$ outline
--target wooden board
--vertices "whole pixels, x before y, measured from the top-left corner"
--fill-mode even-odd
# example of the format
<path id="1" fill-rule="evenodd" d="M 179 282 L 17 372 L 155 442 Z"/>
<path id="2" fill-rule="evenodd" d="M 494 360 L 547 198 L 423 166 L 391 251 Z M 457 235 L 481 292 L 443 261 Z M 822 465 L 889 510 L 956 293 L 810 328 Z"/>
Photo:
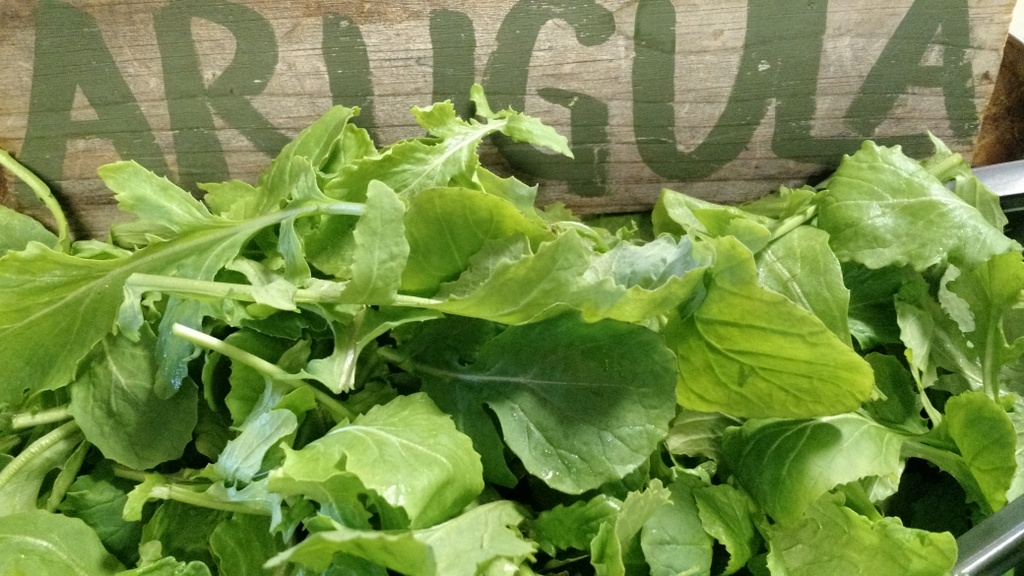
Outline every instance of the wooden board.
<path id="1" fill-rule="evenodd" d="M 577 158 L 572 162 L 519 147 L 492 147 L 484 157 L 489 166 L 541 184 L 541 202 L 562 201 L 578 212 L 618 212 L 648 209 L 664 186 L 721 201 L 740 201 L 821 175 L 866 138 L 901 144 L 913 154 L 926 154 L 928 130 L 970 157 L 999 67 L 1014 0 L 832 0 L 716 0 L 539 0 L 358 2 L 347 0 L 43 0 L 31 2 L 0 1 L 0 144 L 51 183 L 71 210 L 79 237 L 101 233 L 117 215 L 110 194 L 94 176 L 97 166 L 121 157 L 133 158 L 193 190 L 195 183 L 236 178 L 251 181 L 289 138 L 335 103 L 361 106 L 360 121 L 381 144 L 422 133 L 408 112 L 411 107 L 449 98 L 467 113 L 469 85 L 481 82 L 494 106 L 511 106 L 541 118 L 570 137 Z M 29 193 L 7 175 L 0 179 L 0 202 L 35 214 L 40 211 Z"/>

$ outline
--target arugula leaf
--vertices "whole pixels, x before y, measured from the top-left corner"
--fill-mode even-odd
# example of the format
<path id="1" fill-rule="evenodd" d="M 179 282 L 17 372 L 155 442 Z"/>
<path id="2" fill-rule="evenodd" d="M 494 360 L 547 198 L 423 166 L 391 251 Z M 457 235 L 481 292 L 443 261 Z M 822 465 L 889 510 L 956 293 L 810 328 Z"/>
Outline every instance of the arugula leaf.
<path id="1" fill-rule="evenodd" d="M 83 440 L 80 428 L 73 422 L 67 422 L 35 440 L 15 458 L 0 468 L 0 517 L 12 514 L 34 510 L 47 477 L 52 470 L 62 467 Z"/>
<path id="2" fill-rule="evenodd" d="M 365 212 L 354 227 L 353 236 L 355 244 L 351 267 L 352 275 L 340 297 L 340 301 L 351 302 L 384 304 L 391 301 L 398 292 L 410 253 L 410 247 L 406 239 L 403 219 L 405 206 L 386 185 L 374 181 L 368 186 Z"/>
<path id="3" fill-rule="evenodd" d="M 793 576 L 809 576 L 825 573 L 840 576 L 870 574 L 876 576 L 939 576 L 948 574 L 956 559 L 956 542 L 950 533 L 933 533 L 907 528 L 896 518 L 868 519 L 843 506 L 840 496 L 825 496 L 813 504 L 806 515 L 795 524 L 770 526 L 767 530 L 769 546 L 768 564 L 773 573 L 786 574 Z"/>
<path id="4" fill-rule="evenodd" d="M 739 241 L 752 252 L 758 252 L 767 245 L 772 235 L 771 230 L 772 220 L 736 207 L 722 205 L 692 197 L 666 189 L 661 194 L 652 211 L 652 219 L 656 234 L 668 233 L 680 236 L 688 235 L 718 237 L 732 237 Z"/>
<path id="5" fill-rule="evenodd" d="M 405 222 L 409 244 L 408 262 L 402 274 L 402 288 L 412 293 L 433 294 L 442 283 L 456 279 L 467 267 L 470 259 L 489 241 L 522 234 L 536 243 L 551 236 L 535 222 L 530 220 L 508 201 L 483 192 L 466 188 L 433 188 L 417 195 L 409 201 Z M 444 242 L 439 245 L 438 238 L 443 238 Z"/>
<path id="6" fill-rule="evenodd" d="M 675 576 L 688 573 L 700 574 L 711 573 L 713 540 L 705 531 L 694 497 L 694 486 L 683 478 L 669 485 L 670 501 L 668 505 L 657 509 L 643 525 L 641 530 L 640 541 L 644 556 L 650 568 L 651 576 Z"/>
<path id="7" fill-rule="evenodd" d="M 715 243 L 716 258 L 705 298 L 693 312 L 684 316 L 673 314 L 665 331 L 668 344 L 676 351 L 679 368 L 678 400 L 680 404 L 689 409 L 708 412 L 720 412 L 739 417 L 804 417 L 837 414 L 854 410 L 872 396 L 873 376 L 869 365 L 813 315 L 781 295 L 759 286 L 753 255 L 736 239 L 724 238 Z"/>
<path id="8" fill-rule="evenodd" d="M 966 392 L 949 399 L 946 403 L 944 424 L 993 511 L 997 511 L 1007 503 L 1006 494 L 1012 483 L 1016 470 L 1016 450 L 1017 436 L 1010 419 L 1002 407 L 987 396 L 979 392 Z"/>
<path id="9" fill-rule="evenodd" d="M 883 147 L 866 141 L 854 155 L 845 157 L 818 197 L 818 226 L 830 234 L 830 244 L 841 261 L 853 260 L 871 268 L 909 265 L 919 272 L 937 264 L 951 263 L 969 269 L 979 265 L 995 255 L 1020 250 L 1020 246 L 987 221 L 984 215 L 950 191 L 916 161 L 906 157 L 898 147 Z"/>
<path id="10" fill-rule="evenodd" d="M 218 525 L 210 535 L 210 548 L 213 553 L 220 574 L 228 574 L 240 576 L 257 576 L 265 574 L 261 565 L 284 549 L 270 530 L 270 518 L 243 514 L 236 514 Z"/>
<path id="11" fill-rule="evenodd" d="M 94 531 L 81 520 L 40 510 L 33 510 L 5 516 L 0 524 L 0 574 L 29 574 L 41 576 L 64 576 L 68 574 L 76 574 L 86 576 L 111 576 L 124 569 L 120 563 L 105 549 Z"/>
<path id="12" fill-rule="evenodd" d="M 718 413 L 701 412 L 680 408 L 676 417 L 673 421 L 668 434 L 663 441 L 667 450 L 673 454 L 695 457 L 703 456 L 715 461 L 722 461 L 721 446 L 721 437 L 727 428 L 741 424 L 740 420 Z"/>
<path id="13" fill-rule="evenodd" d="M 525 115 L 511 110 L 485 115 L 487 122 L 459 119 L 451 102 L 440 102 L 426 108 L 414 108 L 413 112 L 421 126 L 437 138 L 432 140 L 410 139 L 396 143 L 379 154 L 361 158 L 340 171 L 335 181 L 328 185 L 328 194 L 337 197 L 359 198 L 371 180 L 380 180 L 404 197 L 413 197 L 423 191 L 438 187 L 455 186 L 473 186 L 472 177 L 479 164 L 477 149 L 483 138 L 495 133 L 502 133 L 516 140 L 549 148 L 559 153 L 571 156 L 565 137 Z M 488 109 L 479 88 L 473 89 L 479 112 Z"/>
<path id="14" fill-rule="evenodd" d="M 577 501 L 568 506 L 560 505 L 540 513 L 529 525 L 529 534 L 542 550 L 553 556 L 558 550 L 588 550 L 592 541 L 597 535 L 602 524 L 612 522 L 622 507 L 622 502 L 606 494 L 600 494 L 588 500 Z"/>
<path id="15" fill-rule="evenodd" d="M 277 568 L 288 562 L 299 564 L 318 571 L 326 570 L 339 553 L 354 555 L 408 576 L 431 576 L 438 574 L 457 576 L 474 576 L 480 573 L 515 573 L 515 569 L 533 556 L 535 545 L 523 539 L 517 527 L 525 518 L 514 502 L 498 501 L 476 507 L 442 524 L 421 530 L 385 531 L 354 530 L 333 522 L 331 529 L 314 532 L 301 543 L 271 559 L 264 567 Z"/>
<path id="16" fill-rule="evenodd" d="M 1024 263 L 1020 252 L 995 256 L 976 269 L 960 273 L 947 284 L 949 290 L 962 300 L 967 307 L 966 326 L 961 328 L 977 355 L 983 386 L 986 392 L 995 398 L 1001 390 L 1001 370 L 1004 364 L 1017 360 L 1024 349 L 1024 341 L 1007 343 L 1004 317 L 1024 301 Z"/>
<path id="17" fill-rule="evenodd" d="M 899 472 L 900 451 L 903 438 L 892 431 L 858 414 L 853 413 L 811 420 L 752 420 L 727 431 L 723 439 L 723 450 L 738 482 L 771 517 L 780 524 L 791 524 L 798 521 L 807 508 L 825 493 L 840 485 L 866 477 L 891 475 Z"/>
<path id="18" fill-rule="evenodd" d="M 829 236 L 821 230 L 811 227 L 800 227 L 772 242 L 756 255 L 759 281 L 764 287 L 784 295 L 802 308 L 813 313 L 847 346 L 852 346 L 848 321 L 849 292 L 844 285 L 840 263 L 828 245 Z"/>
<path id="19" fill-rule="evenodd" d="M 155 174 L 133 161 L 121 161 L 99 167 L 98 174 L 106 186 L 112 191 L 120 209 L 136 216 L 129 222 L 115 224 L 110 231 L 115 243 L 124 246 L 141 247 L 158 240 L 167 240 L 183 232 L 217 223 L 220 219 L 212 215 L 205 205 L 168 180 Z"/>
<path id="20" fill-rule="evenodd" d="M 155 389 L 156 361 L 154 357 L 155 337 L 146 325 L 138 342 L 133 342 L 123 335 L 109 335 L 100 341 L 84 362 L 87 367 L 70 387 L 71 400 L 68 409 L 88 440 L 103 452 L 106 457 L 130 468 L 147 469 L 182 456 L 186 445 L 192 440 L 192 432 L 197 422 L 197 387 L 190 381 L 183 383 L 179 391 L 166 400 L 158 396 Z"/>
<path id="21" fill-rule="evenodd" d="M 307 482 L 322 482 L 339 475 L 355 476 L 365 488 L 392 507 L 404 511 L 408 525 L 414 528 L 430 526 L 451 517 L 483 490 L 482 468 L 468 438 L 456 430 L 451 420 L 436 407 L 424 393 L 397 398 L 358 417 L 350 423 L 341 423 L 324 436 L 297 450 L 285 449 L 285 462 L 270 474 L 270 488 L 284 494 L 306 493 L 301 484 Z M 404 472 L 410 468 L 417 470 L 415 476 Z"/>
<path id="22" fill-rule="evenodd" d="M 130 522 L 123 519 L 122 511 L 127 501 L 127 491 L 133 486 L 129 481 L 113 477 L 110 467 L 106 466 L 104 470 L 95 470 L 89 474 L 78 476 L 66 494 L 58 509 L 64 515 L 82 520 L 97 533 L 105 548 L 113 553 L 124 565 L 132 565 L 138 557 L 138 545 L 143 525 L 139 522 Z"/>
<path id="23" fill-rule="evenodd" d="M 298 426 L 297 416 L 289 410 L 276 409 L 251 415 L 243 424 L 240 435 L 229 441 L 214 464 L 213 469 L 217 476 L 231 482 L 249 483 L 259 471 L 268 452 L 282 440 L 295 432 Z"/>
<path id="24" fill-rule="evenodd" d="M 467 412 L 470 419 L 488 419 L 479 406 L 486 405 L 497 417 L 506 446 L 521 460 L 526 469 L 554 489 L 575 495 L 621 478 L 647 460 L 664 434 L 674 413 L 673 389 L 675 377 L 671 355 L 657 334 L 638 326 L 611 321 L 588 324 L 571 315 L 561 315 L 539 323 L 510 327 L 480 347 L 473 362 L 467 365 L 436 365 L 430 357 L 414 358 L 406 366 L 427 381 L 427 393 L 456 399 L 440 403 Z M 473 430 L 485 430 L 494 424 L 479 421 Z"/>
<path id="25" fill-rule="evenodd" d="M 628 322 L 641 322 L 694 298 L 701 290 L 701 280 L 711 257 L 685 239 L 677 242 L 666 237 L 640 247 L 621 244 L 603 254 L 595 253 L 581 236 L 571 229 L 542 244 L 533 253 L 523 237 L 514 237 L 504 244 L 494 243 L 478 252 L 470 261 L 469 269 L 456 281 L 442 285 L 433 298 L 440 301 L 423 305 L 441 311 L 507 323 L 534 322 L 568 310 L 579 310 L 587 321 L 610 319 Z"/>
<path id="26" fill-rule="evenodd" d="M 203 507 L 192 506 L 176 501 L 168 501 L 161 504 L 147 523 L 143 526 L 142 542 L 159 541 L 162 555 L 172 557 L 181 562 L 198 562 L 207 567 L 215 566 L 214 559 L 209 547 L 210 536 L 217 527 L 231 515 L 227 512 Z"/>
<path id="27" fill-rule="evenodd" d="M 747 495 L 727 483 L 699 487 L 692 492 L 704 530 L 724 545 L 730 556 L 723 573 L 728 574 L 734 573 L 747 564 L 758 550 L 760 541 L 751 518 L 751 501 Z"/>
<path id="28" fill-rule="evenodd" d="M 48 230 L 39 222 L 33 218 L 0 204 L 0 246 L 0 256 L 9 251 L 20 251 L 25 249 L 30 242 L 39 242 L 50 248 L 55 248 L 57 244 L 57 236 Z"/>
<path id="29" fill-rule="evenodd" d="M 642 546 L 642 530 L 651 521 L 660 522 L 656 515 L 667 506 L 670 506 L 672 493 L 657 480 L 653 480 L 648 488 L 643 491 L 632 492 L 627 496 L 614 520 L 602 525 L 597 535 L 591 543 L 591 562 L 598 576 L 624 576 L 646 563 Z"/>

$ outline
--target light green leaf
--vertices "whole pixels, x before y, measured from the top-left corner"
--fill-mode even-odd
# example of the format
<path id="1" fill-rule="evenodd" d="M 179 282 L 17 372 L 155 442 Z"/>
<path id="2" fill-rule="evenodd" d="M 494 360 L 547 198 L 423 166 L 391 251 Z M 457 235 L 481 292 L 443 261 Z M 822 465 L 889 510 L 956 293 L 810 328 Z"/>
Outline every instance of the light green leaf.
<path id="1" fill-rule="evenodd" d="M 243 423 L 239 436 L 229 441 L 212 468 L 218 476 L 230 482 L 249 483 L 261 469 L 261 465 L 268 451 L 275 447 L 283 439 L 294 433 L 298 426 L 298 421 L 295 414 L 289 410 L 278 409 L 253 415 Z"/>
<path id="2" fill-rule="evenodd" d="M 296 183 L 306 176 L 309 166 L 318 169 L 331 159 L 331 154 L 338 142 L 346 132 L 346 128 L 350 120 L 359 113 L 358 109 L 335 105 L 316 121 L 298 134 L 277 156 L 260 176 L 258 186 L 258 193 L 247 198 L 240 208 L 233 209 L 233 215 L 238 218 L 251 218 L 257 215 L 270 213 L 282 207 L 287 200 L 291 198 Z M 295 162 L 303 158 L 306 162 Z"/>
<path id="3" fill-rule="evenodd" d="M 670 505 L 672 493 L 657 480 L 653 480 L 645 491 L 632 492 L 627 496 L 613 522 L 602 524 L 598 534 L 591 543 L 591 563 L 594 567 L 597 576 L 623 576 L 634 573 L 646 565 L 641 540 L 642 529 L 661 510 Z"/>
<path id="4" fill-rule="evenodd" d="M 651 213 L 655 234 L 668 233 L 678 236 L 692 235 L 690 236 L 732 237 L 744 244 L 752 252 L 759 252 L 770 241 L 772 234 L 768 227 L 774 223 L 771 219 L 745 211 L 740 208 L 713 203 L 667 189 L 663 191 Z"/>
<path id="5" fill-rule="evenodd" d="M 524 538 L 518 527 L 527 519 L 519 505 L 511 501 L 500 500 L 473 508 L 438 526 L 415 532 L 417 539 L 425 543 L 432 549 L 436 564 L 436 574 L 448 576 L 474 576 L 478 574 L 491 574 L 490 567 L 503 567 L 502 571 L 493 572 L 515 574 L 519 566 L 532 559 L 537 548 L 536 544 Z"/>
<path id="6" fill-rule="evenodd" d="M 988 222 L 983 214 L 952 192 L 917 162 L 905 156 L 898 147 L 882 147 L 868 141 L 854 155 L 845 157 L 818 198 L 818 226 L 830 234 L 830 244 L 841 261 L 853 260 L 871 268 L 909 265 L 919 272 L 937 264 L 951 263 L 969 269 L 979 265 L 995 255 L 1021 249 L 1020 245 L 1003 235 L 1001 230 Z"/>
<path id="7" fill-rule="evenodd" d="M 211 576 L 210 570 L 205 563 L 197 561 L 185 562 L 179 561 L 173 557 L 161 557 L 147 562 L 134 569 L 122 572 L 118 572 L 116 576 Z M 146 544 L 156 544 L 155 548 L 159 548 L 159 541 Z"/>
<path id="8" fill-rule="evenodd" d="M 974 270 L 962 272 L 945 286 L 969 309 L 960 313 L 970 315 L 966 326 L 961 326 L 971 344 L 970 348 L 978 357 L 984 389 L 991 395 L 997 394 L 1002 388 L 1000 371 L 1004 364 L 1016 361 L 1022 356 L 1019 344 L 1012 345 L 1007 342 L 1007 317 L 1014 308 L 1018 308 L 1024 300 L 1024 263 L 1021 252 L 997 255 Z"/>
<path id="9" fill-rule="evenodd" d="M 981 387 L 985 377 L 979 357 L 980 350 L 969 343 L 968 339 L 956 323 L 930 294 L 928 287 L 921 278 L 906 283 L 900 291 L 895 304 L 901 339 L 909 351 L 910 366 L 915 371 L 924 387 L 930 387 L 936 382 L 939 369 L 944 369 L 964 377 L 973 389 Z"/>
<path id="10" fill-rule="evenodd" d="M 898 518 L 883 518 L 876 521 L 870 520 L 843 506 L 840 497 L 827 496 L 817 501 L 798 522 L 791 525 L 775 525 L 767 528 L 770 551 L 767 562 L 773 574 L 784 574 L 788 576 L 819 576 L 823 574 L 838 576 L 942 576 L 948 574 L 956 561 L 957 551 L 955 538 L 950 533 L 932 533 L 904 527 Z"/>
<path id="11" fill-rule="evenodd" d="M 848 321 L 849 293 L 844 284 L 841 266 L 828 244 L 829 238 L 827 234 L 813 227 L 801 226 L 776 240 L 757 253 L 756 259 L 761 285 L 784 295 L 802 308 L 813 313 L 845 344 L 852 345 Z"/>
<path id="12" fill-rule="evenodd" d="M 738 482 L 768 514 L 781 524 L 795 523 L 808 507 L 825 493 L 840 485 L 871 476 L 884 476 L 898 473 L 900 469 L 900 450 L 903 439 L 892 431 L 855 413 L 812 420 L 752 420 L 739 427 L 727 431 L 723 439 L 723 450 Z"/>
<path id="13" fill-rule="evenodd" d="M 244 275 L 252 287 L 251 293 L 256 303 L 270 306 L 279 310 L 292 311 L 297 311 L 298 309 L 295 303 L 295 294 L 298 288 L 294 283 L 268 268 L 263 264 L 249 259 L 239 258 L 229 263 L 226 268 L 240 273 Z"/>
<path id="14" fill-rule="evenodd" d="M 0 526 L 0 573 L 13 575 L 50 576 L 64 576 L 71 574 L 82 576 L 111 576 L 124 569 L 119 562 L 105 550 L 96 533 L 81 520 L 39 510 L 4 516 Z"/>
<path id="15" fill-rule="evenodd" d="M 639 326 L 611 321 L 585 323 L 571 315 L 561 315 L 539 323 L 510 327 L 482 346 L 471 361 L 462 365 L 446 363 L 429 354 L 405 366 L 425 378 L 430 394 L 451 395 L 455 400 L 443 404 L 480 415 L 480 405 L 485 405 L 496 415 L 507 447 L 519 457 L 526 469 L 556 490 L 577 494 L 620 479 L 646 461 L 664 435 L 674 414 L 673 389 L 675 378 L 671 353 L 663 346 L 660 336 Z"/>
<path id="16" fill-rule="evenodd" d="M 469 438 L 457 431 L 450 418 L 439 410 L 424 393 L 401 396 L 358 417 L 351 423 L 341 423 L 324 436 L 295 451 L 287 449 L 285 463 L 271 472 L 270 489 L 287 494 L 307 483 L 344 474 L 356 476 L 364 487 L 391 506 L 404 511 L 412 528 L 430 526 L 451 517 L 477 496 L 483 488 L 482 468 Z M 416 470 L 416 474 L 407 474 L 410 469 Z M 307 494 L 312 499 L 319 495 Z"/>
<path id="17" fill-rule="evenodd" d="M 606 494 L 599 494 L 590 499 L 578 501 L 568 506 L 560 505 L 540 513 L 535 520 L 530 523 L 529 535 L 544 551 L 553 556 L 560 550 L 576 550 L 585 551 L 589 550 L 591 542 L 597 534 L 602 524 L 613 522 L 615 517 L 621 509 L 622 503 L 616 499 Z"/>
<path id="18" fill-rule="evenodd" d="M 665 331 L 669 346 L 676 350 L 679 369 L 678 399 L 681 405 L 692 410 L 724 413 L 739 417 L 807 417 L 842 413 L 854 410 L 871 397 L 873 390 L 873 375 L 869 365 L 813 315 L 781 295 L 759 286 L 752 254 L 735 239 L 723 238 L 716 241 L 716 258 L 706 296 L 697 309 L 684 317 L 673 315 Z"/>
<path id="19" fill-rule="evenodd" d="M 336 310 L 321 308 L 320 312 L 330 323 L 330 327 L 334 335 L 334 348 L 331 354 L 326 357 L 311 360 L 303 371 L 304 375 L 320 382 L 334 393 L 352 392 L 356 384 L 356 375 L 358 359 L 365 348 L 374 342 L 376 338 L 403 324 L 419 322 L 438 318 L 440 314 L 433 311 L 409 307 L 374 306 L 361 308 L 354 316 L 347 317 Z"/>
<path id="20" fill-rule="evenodd" d="M 433 297 L 442 302 L 431 307 L 445 312 L 505 323 L 520 323 L 540 320 L 564 311 L 580 300 L 578 288 L 589 266 L 591 254 L 584 241 L 573 231 L 558 236 L 555 240 L 541 244 L 535 254 L 531 253 L 529 242 L 522 236 L 513 237 L 503 243 L 493 242 L 468 261 L 469 268 L 458 280 L 444 285 Z"/>
<path id="21" fill-rule="evenodd" d="M 642 246 L 622 244 L 604 254 L 595 253 L 575 231 L 563 233 L 553 241 L 541 244 L 535 254 L 531 253 L 525 239 L 515 238 L 507 244 L 493 244 L 483 249 L 470 260 L 470 267 L 457 281 L 443 285 L 435 297 L 440 303 L 427 305 L 433 309 L 506 323 L 536 321 L 569 309 L 579 310 L 587 321 L 610 319 L 628 322 L 641 322 L 664 313 L 693 297 L 702 288 L 700 283 L 709 260 L 702 250 L 694 249 L 687 238 L 677 242 L 667 236 Z"/>
<path id="22" fill-rule="evenodd" d="M 402 287 L 405 291 L 432 295 L 442 283 L 456 279 L 469 265 L 469 260 L 490 240 L 500 239 L 522 234 L 534 242 L 550 237 L 549 233 L 536 222 L 527 218 L 511 203 L 501 198 L 482 192 L 465 188 L 434 188 L 420 193 L 410 200 L 405 217 L 405 228 L 409 244 L 408 263 L 402 275 Z"/>
<path id="23" fill-rule="evenodd" d="M 673 454 L 695 457 L 703 456 L 715 461 L 721 461 L 721 438 L 727 428 L 741 424 L 740 420 L 718 413 L 699 412 L 680 408 L 664 441 L 666 449 Z"/>
<path id="24" fill-rule="evenodd" d="M 332 530 L 315 532 L 296 545 L 272 558 L 263 566 L 267 569 L 274 569 L 290 564 L 297 564 L 321 573 L 329 568 L 337 554 L 341 554 L 359 557 L 407 576 L 434 576 L 438 574 L 433 551 L 427 544 L 418 539 L 413 531 L 382 531 L 356 530 L 339 524 Z"/>
<path id="25" fill-rule="evenodd" d="M 757 551 L 760 542 L 752 520 L 750 511 L 752 507 L 749 497 L 727 483 L 694 488 L 693 495 L 704 530 L 724 545 L 729 554 L 729 560 L 723 574 L 733 574 L 747 564 Z"/>
<path id="26" fill-rule="evenodd" d="M 246 218 L 246 212 L 251 209 L 250 205 L 256 202 L 259 192 L 256 187 L 249 183 L 238 180 L 230 180 L 225 182 L 211 183 L 201 183 L 196 186 L 205 192 L 203 201 L 212 213 L 226 218 L 241 219 Z"/>
<path id="27" fill-rule="evenodd" d="M 685 477 L 669 485 L 671 499 L 669 505 L 658 508 L 643 526 L 641 533 L 641 546 L 652 576 L 678 576 L 682 574 L 711 574 L 713 540 L 707 533 L 699 515 L 693 492 L 694 487 Z"/>
<path id="28" fill-rule="evenodd" d="M 70 387 L 71 399 L 69 410 L 89 441 L 101 450 L 106 457 L 130 468 L 149 469 L 161 463 L 181 457 L 187 444 L 192 440 L 192 433 L 197 421 L 198 388 L 190 381 L 186 381 L 174 395 L 166 400 L 158 396 L 155 383 L 156 361 L 154 357 L 155 337 L 146 325 L 138 342 L 133 342 L 123 335 L 107 335 L 85 359 L 87 367 Z"/>
<path id="29" fill-rule="evenodd" d="M 299 544 L 271 559 L 265 566 L 273 569 L 292 562 L 320 571 L 326 570 L 338 553 L 360 557 L 407 576 L 473 576 L 490 573 L 487 568 L 493 565 L 514 568 L 532 558 L 536 547 L 519 533 L 518 526 L 525 519 L 515 502 L 497 501 L 476 507 L 440 525 L 421 530 L 389 531 L 356 530 L 334 523 L 334 529 L 314 532 Z"/>
<path id="30" fill-rule="evenodd" d="M 572 158 L 572 153 L 566 138 L 558 133 L 554 129 L 544 125 L 537 119 L 513 110 L 511 108 L 494 112 L 488 104 L 482 87 L 478 84 L 474 84 L 470 91 L 470 99 L 474 102 L 478 114 L 492 120 L 506 120 L 507 126 L 501 131 L 507 136 L 518 142 L 526 142 L 554 151 Z"/>
<path id="31" fill-rule="evenodd" d="M 1006 494 L 1007 501 L 1012 501 L 1024 494 L 1024 399 L 1018 396 L 1015 399 L 1013 410 L 1008 413 L 1016 434 L 1016 439 L 1015 456 L 1016 468 L 1011 485 Z"/>
<path id="32" fill-rule="evenodd" d="M 979 392 L 966 392 L 949 399 L 945 405 L 945 418 L 943 422 L 993 511 L 997 511 L 1007 503 L 1006 494 L 1012 483 L 1016 469 L 1016 450 L 1017 436 L 1010 418 L 1002 407 L 986 395 Z"/>
<path id="33" fill-rule="evenodd" d="M 147 245 L 157 238 L 166 240 L 184 232 L 199 229 L 222 222 L 220 218 L 212 215 L 206 207 L 187 192 L 165 178 L 157 175 L 133 161 L 121 161 L 99 167 L 97 172 L 108 188 L 112 191 L 120 209 L 135 215 L 135 220 L 116 224 L 111 229 L 112 237 L 118 245 L 138 247 Z"/>
<path id="34" fill-rule="evenodd" d="M 69 256 L 32 243 L 24 252 L 10 252 L 0 258 L 0 338 L 5 344 L 5 356 L 11 360 L 0 364 L 0 402 L 19 402 L 25 393 L 62 387 L 70 382 L 80 360 L 111 330 L 124 295 L 122 286 L 133 273 L 177 275 L 199 280 L 209 280 L 237 255 L 242 245 L 259 230 L 295 215 L 287 211 L 244 222 L 224 222 L 186 233 L 169 241 L 152 244 L 123 258 L 108 260 L 90 260 Z M 158 333 L 159 370 L 157 383 L 161 397 L 170 397 L 187 373 L 184 362 L 193 352 L 192 345 L 170 335 L 170 327 L 176 321 L 196 328 L 202 313 L 201 304 L 193 301 L 183 305 L 172 297 Z M 61 349 L 61 355 L 53 356 L 52 349 Z"/>
<path id="35" fill-rule="evenodd" d="M 544 222 L 537 210 L 536 205 L 538 186 L 531 186 L 519 180 L 513 176 L 503 178 L 482 167 L 478 167 L 476 173 L 476 179 L 483 191 L 503 199 L 511 203 L 521 212 L 529 218 L 540 222 Z"/>
<path id="36" fill-rule="evenodd" d="M 382 183 L 375 181 L 368 186 L 365 212 L 356 224 L 353 232 L 355 245 L 351 269 L 352 276 L 340 297 L 341 302 L 365 303 L 378 305 L 389 303 L 398 292 L 411 248 L 405 238 L 405 226 L 404 222 L 405 206 L 392 190 Z"/>
<path id="37" fill-rule="evenodd" d="M 0 204 L 0 256 L 9 251 L 23 251 L 30 242 L 39 242 L 50 248 L 55 248 L 57 244 L 57 236 L 48 230 L 37 220 L 29 216 Z"/>

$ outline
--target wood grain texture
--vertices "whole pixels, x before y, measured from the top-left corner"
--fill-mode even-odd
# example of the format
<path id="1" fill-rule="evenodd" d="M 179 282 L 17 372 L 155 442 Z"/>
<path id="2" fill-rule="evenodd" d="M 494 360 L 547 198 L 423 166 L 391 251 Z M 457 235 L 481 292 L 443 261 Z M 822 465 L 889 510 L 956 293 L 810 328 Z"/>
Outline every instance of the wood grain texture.
<path id="1" fill-rule="evenodd" d="M 649 208 L 664 186 L 718 201 L 737 202 L 819 177 L 866 137 L 901 144 L 911 153 L 927 153 L 924 136 L 929 130 L 970 158 L 996 80 L 1014 2 L 1010 0 L 894 0 L 883 5 L 867 1 L 775 0 L 770 2 L 673 0 L 568 1 L 546 0 L 356 2 L 348 0 L 134 0 L 42 0 L 35 2 L 0 2 L 0 143 L 50 182 L 70 209 L 79 236 L 99 235 L 120 215 L 94 172 L 100 164 L 129 156 L 193 189 L 196 182 L 234 178 L 253 181 L 277 148 L 335 103 L 361 106 L 361 120 L 381 145 L 421 133 L 408 109 L 449 97 L 465 112 L 470 84 L 480 82 L 495 105 L 511 105 L 543 119 L 571 138 L 578 160 L 570 165 L 529 151 L 489 144 L 482 155 L 489 167 L 541 184 L 541 203 L 560 201 L 580 213 L 636 211 Z M 37 215 L 39 206 L 5 174 L 0 180 L 0 202 Z"/>

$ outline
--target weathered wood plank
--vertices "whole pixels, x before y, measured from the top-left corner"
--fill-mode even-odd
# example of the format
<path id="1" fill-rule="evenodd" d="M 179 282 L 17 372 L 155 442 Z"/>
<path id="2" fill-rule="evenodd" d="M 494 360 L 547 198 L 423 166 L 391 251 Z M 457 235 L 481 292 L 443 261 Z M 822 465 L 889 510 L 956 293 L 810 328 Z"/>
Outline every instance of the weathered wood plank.
<path id="1" fill-rule="evenodd" d="M 488 164 L 542 184 L 542 202 L 562 201 L 578 212 L 617 212 L 647 209 L 665 186 L 721 201 L 739 201 L 816 177 L 866 138 L 901 144 L 912 153 L 926 153 L 928 130 L 970 157 L 996 77 L 1014 2 L 1010 0 L 895 0 L 882 4 L 860 0 L 833 1 L 547 0 L 354 2 L 350 0 L 135 0 L 41 0 L 37 2 L 0 2 L 0 143 L 54 185 L 73 212 L 80 236 L 99 233 L 117 216 L 109 194 L 94 176 L 97 165 L 129 156 L 193 189 L 196 182 L 234 178 L 252 181 L 278 147 L 334 103 L 362 106 L 361 121 L 382 144 L 421 133 L 407 110 L 449 97 L 466 112 L 470 84 L 481 82 L 494 105 L 515 107 L 544 119 L 570 137 L 578 159 L 572 162 L 500 143 L 485 154 Z M 37 205 L 7 177 L 0 179 L 0 202 L 34 213 Z"/>

